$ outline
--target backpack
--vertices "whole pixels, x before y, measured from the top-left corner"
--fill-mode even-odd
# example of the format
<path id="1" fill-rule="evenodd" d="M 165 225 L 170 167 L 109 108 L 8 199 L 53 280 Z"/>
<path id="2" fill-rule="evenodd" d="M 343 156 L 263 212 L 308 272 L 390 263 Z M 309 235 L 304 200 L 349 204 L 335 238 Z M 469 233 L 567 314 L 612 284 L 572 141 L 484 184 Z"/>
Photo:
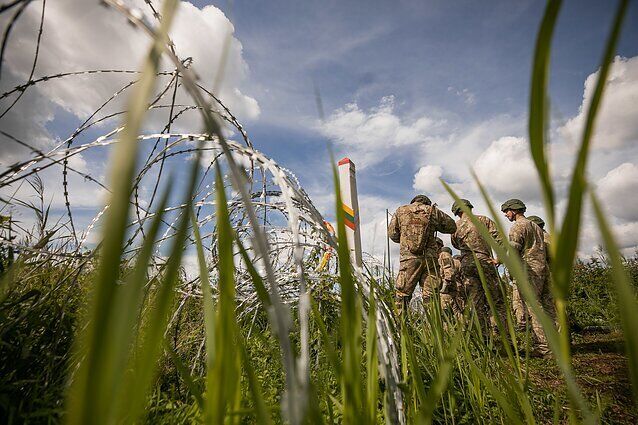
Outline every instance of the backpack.
<path id="1" fill-rule="evenodd" d="M 430 207 L 428 211 L 418 205 L 416 208 L 412 207 L 408 209 L 407 213 L 401 222 L 401 238 L 408 250 L 413 254 L 418 255 L 422 254 L 425 248 L 427 240 L 427 231 L 430 221 L 430 217 L 434 207 Z"/>

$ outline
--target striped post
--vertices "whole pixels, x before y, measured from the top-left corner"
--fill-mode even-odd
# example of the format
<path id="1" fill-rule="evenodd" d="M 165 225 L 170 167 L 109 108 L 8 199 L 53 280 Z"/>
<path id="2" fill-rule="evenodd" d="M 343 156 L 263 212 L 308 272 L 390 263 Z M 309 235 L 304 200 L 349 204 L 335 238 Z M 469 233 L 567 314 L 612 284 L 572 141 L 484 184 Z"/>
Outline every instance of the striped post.
<path id="1" fill-rule="evenodd" d="M 342 159 L 338 162 L 340 186 L 344 212 L 347 238 L 348 245 L 351 253 L 351 258 L 354 264 L 358 267 L 362 267 L 362 251 L 361 246 L 360 223 L 358 200 L 355 170 L 355 164 L 347 157 Z"/>

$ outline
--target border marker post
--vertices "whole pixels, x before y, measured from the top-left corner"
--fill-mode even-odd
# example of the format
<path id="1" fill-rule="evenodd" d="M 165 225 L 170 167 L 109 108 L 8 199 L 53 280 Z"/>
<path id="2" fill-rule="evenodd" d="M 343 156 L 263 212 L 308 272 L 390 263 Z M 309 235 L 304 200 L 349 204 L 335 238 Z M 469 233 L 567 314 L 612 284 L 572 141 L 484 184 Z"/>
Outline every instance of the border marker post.
<path id="1" fill-rule="evenodd" d="M 362 267 L 362 256 L 360 226 L 360 220 L 358 200 L 356 180 L 355 164 L 349 158 L 345 157 L 338 162 L 339 177 L 343 210 L 345 214 L 345 220 L 347 241 L 353 263 L 358 267 Z"/>

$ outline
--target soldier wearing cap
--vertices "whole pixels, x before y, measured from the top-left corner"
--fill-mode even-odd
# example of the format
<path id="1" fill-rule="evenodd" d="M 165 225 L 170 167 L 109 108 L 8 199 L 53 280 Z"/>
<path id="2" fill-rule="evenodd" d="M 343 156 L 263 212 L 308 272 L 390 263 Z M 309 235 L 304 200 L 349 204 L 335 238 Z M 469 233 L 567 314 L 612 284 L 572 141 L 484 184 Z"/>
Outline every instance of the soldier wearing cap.
<path id="1" fill-rule="evenodd" d="M 511 245 L 519 255 L 526 270 L 529 282 L 541 306 L 553 318 L 555 310 L 549 287 L 547 254 L 543 231 L 540 227 L 525 217 L 526 206 L 520 199 L 511 199 L 502 204 L 501 209 L 509 221 L 513 223 L 509 233 L 509 240 Z M 526 309 L 523 303 L 522 310 L 527 312 L 537 347 L 536 345 L 532 355 L 547 355 L 549 351 L 546 338 L 537 315 L 530 309 Z"/>
<path id="2" fill-rule="evenodd" d="M 437 264 L 439 251 L 435 238 L 436 231 L 451 234 L 457 229 L 453 219 L 433 205 L 428 197 L 424 195 L 419 195 L 412 199 L 410 204 L 399 207 L 393 216 L 388 228 L 388 236 L 395 242 L 400 244 L 400 267 L 396 282 L 396 306 L 398 315 L 407 307 L 417 284 L 421 284 L 424 305 L 429 301 L 435 289 L 439 287 L 438 268 Z"/>
<path id="3" fill-rule="evenodd" d="M 460 218 L 456 221 L 457 229 L 451 238 L 453 246 L 461 251 L 461 274 L 466 301 L 476 313 L 479 322 L 486 331 L 490 327 L 496 332 L 498 328 L 494 319 L 490 320 L 490 309 L 486 293 L 480 278 L 479 265 L 485 279 L 485 283 L 488 288 L 502 326 L 506 325 L 506 312 L 503 295 L 499 283 L 498 273 L 495 267 L 491 249 L 488 243 L 482 236 L 468 215 L 464 213 L 462 205 L 471 210 L 473 206 L 470 201 L 461 198 L 460 202 L 456 200 L 452 206 L 452 213 Z M 494 239 L 500 240 L 496 224 L 490 218 L 480 215 L 475 215 L 478 221 L 483 224 Z"/>

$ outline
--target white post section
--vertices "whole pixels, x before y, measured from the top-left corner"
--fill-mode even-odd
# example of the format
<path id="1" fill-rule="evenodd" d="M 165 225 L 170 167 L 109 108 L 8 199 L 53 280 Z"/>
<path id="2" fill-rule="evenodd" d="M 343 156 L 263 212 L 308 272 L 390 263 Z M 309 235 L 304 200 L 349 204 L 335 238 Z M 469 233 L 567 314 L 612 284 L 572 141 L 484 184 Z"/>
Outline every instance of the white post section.
<path id="1" fill-rule="evenodd" d="M 351 253 L 351 258 L 354 264 L 358 267 L 362 267 L 362 251 L 361 246 L 360 223 L 358 200 L 355 170 L 355 165 L 348 157 L 341 159 L 338 163 L 340 187 L 344 213 L 347 238 L 348 245 Z"/>

